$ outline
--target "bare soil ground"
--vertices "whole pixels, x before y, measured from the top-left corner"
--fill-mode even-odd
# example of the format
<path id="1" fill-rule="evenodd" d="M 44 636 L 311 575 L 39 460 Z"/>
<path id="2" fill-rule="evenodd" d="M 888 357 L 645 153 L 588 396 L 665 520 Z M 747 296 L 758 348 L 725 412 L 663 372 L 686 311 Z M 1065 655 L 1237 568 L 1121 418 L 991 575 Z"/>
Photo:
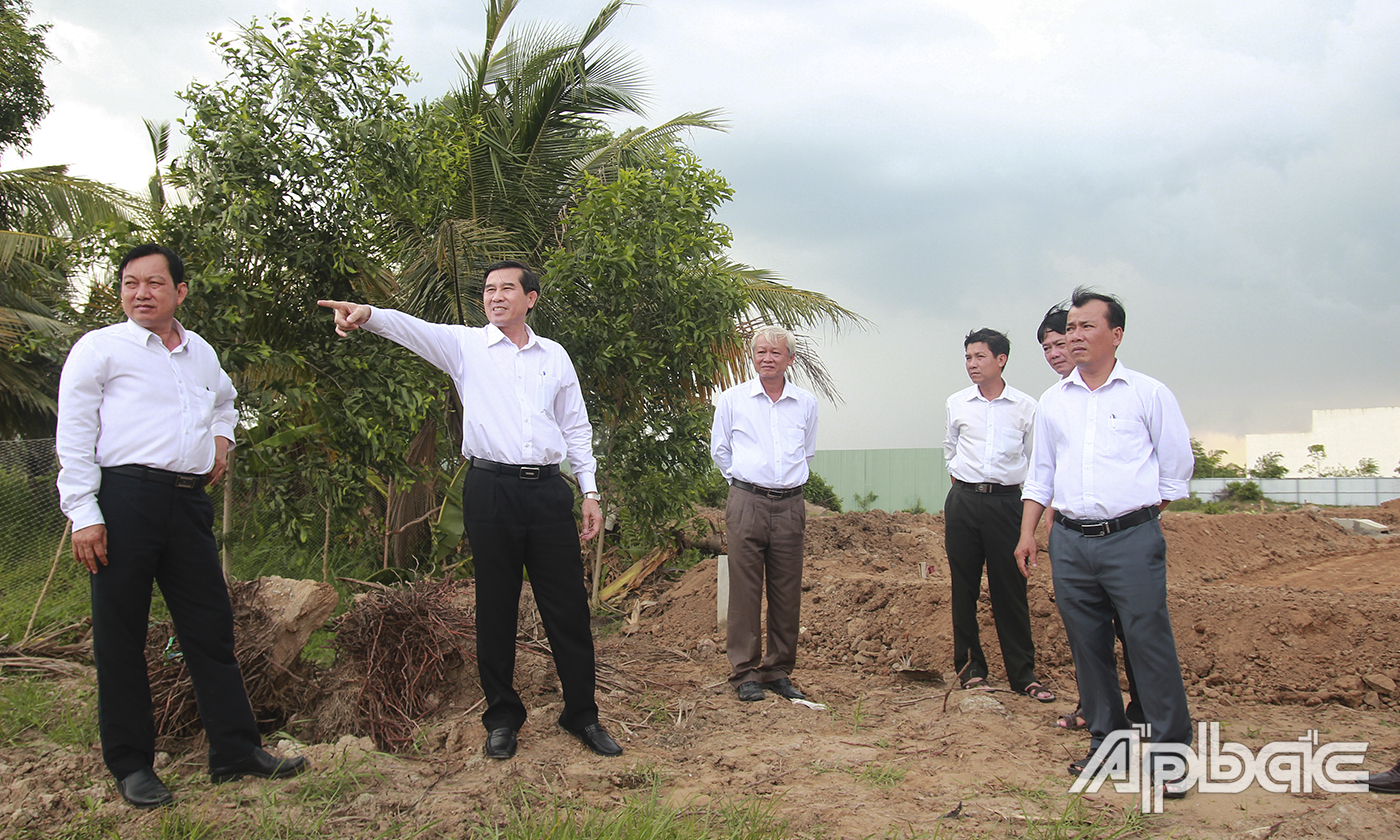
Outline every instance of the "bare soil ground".
<path id="1" fill-rule="evenodd" d="M 985 595 L 982 632 L 996 691 L 975 694 L 995 702 L 963 702 L 975 693 L 951 690 L 948 683 L 906 678 L 911 671 L 951 681 L 951 637 L 941 516 L 875 512 L 809 518 L 801 643 L 795 682 L 828 710 L 814 711 L 771 696 L 760 703 L 738 703 L 726 683 L 727 665 L 715 619 L 715 561 L 711 559 L 641 597 L 640 621 L 626 632 L 600 633 L 600 700 L 605 722 L 627 751 L 620 759 L 598 759 L 553 724 L 561 705 L 551 662 L 535 651 L 521 650 L 516 676 L 531 712 L 516 759 L 499 763 L 481 757 L 480 691 L 469 668 L 449 687 L 449 709 L 425 724 L 416 754 L 385 755 L 357 733 L 321 735 L 320 743 L 268 745 L 308 755 L 316 770 L 296 781 L 209 786 L 198 744 L 178 743 L 164 773 L 183 808 L 227 814 L 273 794 L 291 802 L 296 789 L 339 765 L 357 768 L 358 780 L 324 825 L 344 837 L 363 836 L 397 825 L 425 829 L 425 836 L 455 836 L 499 818 L 504 803 L 521 788 L 568 803 L 608 806 L 653 789 L 675 804 L 767 799 L 795 837 L 1025 837 L 1031 820 L 1071 809 L 1067 763 L 1085 752 L 1088 735 L 1051 726 L 1076 704 L 1073 671 L 1045 560 L 1030 582 L 1040 677 L 1061 696 L 1049 705 L 1007 692 Z M 1400 500 L 1378 508 L 1225 515 L 1168 512 L 1170 609 L 1195 719 L 1222 723 L 1223 737 L 1253 748 L 1318 730 L 1321 741 L 1369 741 L 1366 769 L 1380 771 L 1400 759 L 1400 699 L 1367 683 L 1366 676 L 1400 682 L 1400 541 L 1344 533 L 1331 517 L 1365 517 L 1400 529 Z M 1135 818 L 1136 799 L 1106 789 L 1084 797 L 1085 812 L 1149 837 L 1254 838 L 1400 838 L 1400 798 L 1369 794 L 1277 794 L 1255 787 L 1236 795 L 1194 793 L 1154 816 Z M 153 831 L 159 816 L 126 810 L 106 776 L 97 750 L 75 751 L 34 740 L 0 752 L 0 836 L 52 836 L 85 809 L 110 811 L 123 838 Z"/>

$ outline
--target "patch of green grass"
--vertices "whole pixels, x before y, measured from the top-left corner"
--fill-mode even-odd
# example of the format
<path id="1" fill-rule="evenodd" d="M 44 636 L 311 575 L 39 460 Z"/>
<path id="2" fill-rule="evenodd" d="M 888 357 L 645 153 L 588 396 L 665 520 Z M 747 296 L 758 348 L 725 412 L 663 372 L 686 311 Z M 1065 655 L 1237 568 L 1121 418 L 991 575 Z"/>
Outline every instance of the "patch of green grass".
<path id="1" fill-rule="evenodd" d="M 355 764 L 341 763 L 326 767 L 317 767 L 311 772 L 298 776 L 296 780 L 282 796 L 301 805 L 310 807 L 343 804 L 365 790 L 371 781 L 382 781 L 382 775 L 369 761 L 368 756 L 362 756 Z"/>
<path id="2" fill-rule="evenodd" d="M 1112 840 L 1150 833 L 1145 816 L 1133 808 L 1119 810 L 1109 806 L 1090 808 L 1079 794 L 1066 797 L 1062 810 L 1043 816 L 1032 816 L 1023 806 L 1023 813 L 1026 817 L 1024 839 L 1029 840 Z"/>
<path id="3" fill-rule="evenodd" d="M 0 745 L 14 745 L 25 737 L 43 736 L 56 743 L 86 749 L 99 738 L 95 711 L 88 709 L 94 691 L 90 687 L 73 690 L 59 687 L 51 681 L 37 677 L 2 677 L 0 681 Z"/>
<path id="4" fill-rule="evenodd" d="M 473 840 L 633 840 L 664 838 L 671 840 L 708 840 L 719 837 L 728 840 L 785 840 L 789 835 L 786 823 L 775 815 L 772 804 L 757 800 L 734 804 L 676 807 L 664 802 L 655 789 L 646 794 L 631 798 L 618 807 L 607 809 L 590 806 L 570 807 L 553 798 L 542 798 L 525 791 L 517 795 L 494 824 L 473 827 L 465 836 Z"/>
<path id="5" fill-rule="evenodd" d="M 867 715 L 863 711 L 863 695 L 858 698 L 855 706 L 852 712 L 852 735 L 858 734 L 861 724 Z"/>
<path id="6" fill-rule="evenodd" d="M 223 836 L 222 832 L 227 830 L 228 826 L 216 823 L 201 813 L 187 807 L 162 808 L 158 813 L 159 820 L 143 837 L 149 840 L 200 840 L 206 838 Z M 247 834 L 239 832 L 243 837 L 248 838 Z"/>
<path id="7" fill-rule="evenodd" d="M 997 777 L 995 785 L 988 785 L 987 790 L 996 795 L 1009 795 L 1020 799 L 1043 803 L 1050 801 L 1052 794 L 1044 789 L 1043 783 L 1034 788 L 1027 788 L 1013 782 Z"/>
<path id="8" fill-rule="evenodd" d="M 851 772 L 855 778 L 867 784 L 881 788 L 893 788 L 901 784 L 907 772 L 906 768 L 890 764 L 883 765 L 875 763 L 871 763 L 859 770 Z"/>

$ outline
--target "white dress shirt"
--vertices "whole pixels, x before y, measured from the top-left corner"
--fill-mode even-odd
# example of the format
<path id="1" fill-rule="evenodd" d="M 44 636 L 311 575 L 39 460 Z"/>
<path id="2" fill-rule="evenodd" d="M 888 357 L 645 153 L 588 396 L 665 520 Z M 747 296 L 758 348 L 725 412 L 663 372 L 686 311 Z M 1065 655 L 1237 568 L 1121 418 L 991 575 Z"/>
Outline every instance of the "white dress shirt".
<path id="1" fill-rule="evenodd" d="M 740 480 L 768 489 L 791 489 L 805 484 L 809 476 L 809 463 L 816 451 L 817 399 L 809 392 L 785 380 L 782 396 L 775 402 L 768 397 L 760 379 L 756 378 L 724 391 L 717 399 L 711 434 L 711 451 L 713 460 L 727 480 Z"/>
<path id="2" fill-rule="evenodd" d="M 1167 387 L 1153 378 L 1128 369 L 1118 360 L 1106 383 L 1091 392 L 1077 368 L 1043 394 L 1035 426 L 1035 440 L 1030 472 L 1021 497 L 1055 508 L 1070 519 L 1089 520 L 1113 519 L 1142 508 L 1186 497 L 1194 465 L 1189 433 L 1177 401 Z"/>
<path id="3" fill-rule="evenodd" d="M 497 326 L 471 327 L 431 323 L 395 310 L 375 308 L 362 328 L 403 345 L 451 376 L 463 405 L 463 454 L 511 465 L 552 465 L 567 459 L 583 493 L 596 491 L 596 463 L 592 450 L 592 431 L 574 367 L 564 347 L 527 329 L 528 343 L 518 348 Z"/>
<path id="4" fill-rule="evenodd" d="M 1036 400 L 1006 384 L 998 398 L 987 400 L 975 384 L 952 395 L 946 403 L 946 431 L 943 448 L 948 471 L 957 480 L 967 483 L 991 483 L 1003 485 L 1020 485 L 1025 480 L 1032 448 Z"/>
<path id="5" fill-rule="evenodd" d="M 100 467 L 139 465 L 188 474 L 209 474 L 215 462 L 215 436 L 233 441 L 237 416 L 234 387 L 209 343 L 175 323 L 182 342 L 173 350 L 167 350 L 159 336 L 130 320 L 86 333 L 73 346 L 62 369 L 59 390 L 56 447 L 61 468 L 58 479 L 61 507 L 76 530 L 105 522 L 95 498 L 101 484 Z"/>

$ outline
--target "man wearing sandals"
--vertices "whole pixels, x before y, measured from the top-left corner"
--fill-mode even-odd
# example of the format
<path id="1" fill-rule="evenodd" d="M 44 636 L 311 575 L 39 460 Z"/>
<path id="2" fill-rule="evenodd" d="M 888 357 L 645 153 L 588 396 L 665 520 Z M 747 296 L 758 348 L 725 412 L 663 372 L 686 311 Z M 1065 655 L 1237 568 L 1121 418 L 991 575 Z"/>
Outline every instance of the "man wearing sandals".
<path id="1" fill-rule="evenodd" d="M 970 332 L 964 340 L 966 369 L 973 384 L 947 399 L 944 456 L 953 483 L 945 502 L 945 545 L 950 567 L 954 665 L 965 689 L 987 685 L 988 668 L 980 643 L 977 607 L 985 564 L 992 610 L 1007 677 L 1014 690 L 1046 703 L 1056 698 L 1038 682 L 1034 670 L 1034 649 L 1025 578 L 1017 569 L 1014 555 L 1021 514 L 1020 492 L 1030 456 L 1036 401 L 1003 381 L 1011 344 L 1005 334 L 985 328 Z"/>
<path id="2" fill-rule="evenodd" d="M 1046 362 L 1061 379 L 1066 378 L 1076 367 L 1069 354 L 1068 341 L 1066 337 L 1068 310 L 1063 304 L 1056 304 L 1045 315 L 1037 331 L 1037 340 L 1041 344 Z M 1123 645 L 1123 665 L 1126 676 L 1130 701 L 1126 709 L 1126 715 L 1131 723 L 1145 723 L 1138 697 L 1138 691 L 1127 648 Z M 1078 705 L 1073 711 L 1059 716 L 1055 723 L 1056 727 L 1068 730 L 1080 730 L 1087 727 L 1080 709 Z M 1115 633 L 1121 644 L 1123 640 L 1121 624 L 1115 612 L 1114 621 Z M 1053 525 L 1053 517 L 1049 515 L 1045 517 L 1047 537 Z M 1052 514 L 1053 510 L 1047 510 L 1047 514 Z"/>
<path id="3" fill-rule="evenodd" d="M 1127 368 L 1115 359 L 1126 317 L 1118 299 L 1079 287 L 1072 298 L 1066 333 L 1076 370 L 1044 394 L 1036 420 L 1034 453 L 1023 493 L 1024 509 L 1016 558 L 1024 575 L 1036 564 L 1036 527 L 1046 507 L 1056 508 L 1049 545 L 1056 598 L 1076 666 L 1082 711 L 1091 733 L 1091 755 L 1113 731 L 1128 728 L 1114 653 L 1113 614 L 1119 615 L 1139 680 L 1153 689 L 1141 698 L 1152 742 L 1190 744 L 1192 735 L 1190 714 L 1166 602 L 1166 546 L 1158 517 L 1162 506 L 1187 495 L 1193 464 L 1188 430 L 1173 394 L 1159 382 Z M 1171 797 L 1185 793 L 1160 778 Z M 1081 772 L 1085 760 L 1072 763 L 1071 772 Z"/>

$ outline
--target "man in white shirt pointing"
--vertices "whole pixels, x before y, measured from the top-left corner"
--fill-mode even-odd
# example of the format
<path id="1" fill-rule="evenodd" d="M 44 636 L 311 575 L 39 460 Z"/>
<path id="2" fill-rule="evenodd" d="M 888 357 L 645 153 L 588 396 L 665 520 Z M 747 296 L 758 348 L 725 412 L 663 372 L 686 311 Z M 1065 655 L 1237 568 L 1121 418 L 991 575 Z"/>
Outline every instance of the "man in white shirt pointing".
<path id="1" fill-rule="evenodd" d="M 788 699 L 806 699 L 790 679 L 796 661 L 805 534 L 805 500 L 802 494 L 816 446 L 817 402 L 812 394 L 786 380 L 786 373 L 795 358 L 794 336 L 781 326 L 765 326 L 756 330 L 751 342 L 752 358 L 758 377 L 724 391 L 717 399 L 711 434 L 711 458 L 731 485 L 725 510 L 730 585 L 726 649 L 731 666 L 730 682 L 741 701 L 761 701 L 765 689 Z M 767 649 L 765 655 L 759 621 L 767 578 Z"/>
<path id="2" fill-rule="evenodd" d="M 93 644 L 98 684 L 99 723 L 104 760 L 126 802 L 143 809 L 171 804 L 173 796 L 153 771 L 155 733 L 144 649 L 153 581 L 158 583 L 171 615 L 208 739 L 211 777 L 217 783 L 249 775 L 275 779 L 304 771 L 305 758 L 279 759 L 265 753 L 234 653 L 233 616 L 212 530 L 213 508 L 204 487 L 223 477 L 237 419 L 234 388 L 210 345 L 174 318 L 188 291 L 181 258 L 168 248 L 144 244 L 129 251 L 119 266 L 121 302 L 128 321 L 86 333 L 72 348 L 61 372 L 56 446 L 61 468 L 58 481 L 62 509 L 72 522 L 73 557 L 90 572 Z"/>
<path id="3" fill-rule="evenodd" d="M 998 331 L 986 328 L 970 332 L 964 340 L 966 369 L 973 384 L 947 399 L 944 453 L 952 484 L 945 501 L 945 544 L 950 568 L 954 666 L 965 689 L 987 686 L 988 668 L 981 646 L 977 610 L 984 564 L 995 624 L 1007 677 L 1013 690 L 1042 702 L 1052 702 L 1056 696 L 1038 682 L 1034 668 L 1034 648 L 1025 577 L 1020 573 L 1014 556 L 1022 511 L 1020 494 L 1030 456 L 1036 401 L 1004 381 L 1004 370 L 1009 357 L 1010 340 Z"/>
<path id="4" fill-rule="evenodd" d="M 1035 447 L 1028 479 L 1023 490 L 1024 510 L 1016 558 L 1024 574 L 1036 564 L 1035 529 L 1046 506 L 1056 509 L 1049 544 L 1056 598 L 1076 666 L 1082 712 L 1091 734 L 1091 755 L 1111 732 L 1128 728 L 1115 661 L 1113 615 L 1119 615 L 1138 681 L 1152 688 L 1140 698 L 1153 743 L 1189 745 L 1192 737 L 1191 721 L 1166 600 L 1166 548 L 1158 513 L 1169 501 L 1186 497 L 1194 465 L 1188 430 L 1174 396 L 1162 383 L 1127 368 L 1115 358 L 1126 318 L 1122 305 L 1115 297 L 1079 288 L 1072 297 L 1066 333 L 1076 369 L 1043 394 L 1035 427 Z M 1071 772 L 1081 772 L 1088 758 L 1071 763 Z"/>
<path id="5" fill-rule="evenodd" d="M 475 567 L 478 671 L 487 706 L 481 718 L 487 733 L 485 756 L 505 761 L 516 753 L 517 735 L 528 714 L 513 684 L 517 622 L 523 570 L 527 570 L 554 657 L 565 703 L 557 723 L 598 755 L 617 756 L 623 751 L 599 723 L 594 650 L 579 541 L 594 538 L 602 525 L 591 430 L 574 366 L 562 346 L 531 331 L 525 322 L 540 293 L 539 276 L 522 262 L 502 261 L 487 267 L 483 280 L 483 306 L 489 325 L 480 328 L 430 323 L 397 311 L 341 301 L 319 301 L 320 305 L 334 310 L 336 331 L 342 336 L 361 328 L 405 346 L 452 377 L 463 407 L 463 455 L 471 462 L 463 486 L 464 521 Z M 567 457 L 583 493 L 581 534 L 573 518 L 573 490 L 560 474 L 560 464 Z"/>

